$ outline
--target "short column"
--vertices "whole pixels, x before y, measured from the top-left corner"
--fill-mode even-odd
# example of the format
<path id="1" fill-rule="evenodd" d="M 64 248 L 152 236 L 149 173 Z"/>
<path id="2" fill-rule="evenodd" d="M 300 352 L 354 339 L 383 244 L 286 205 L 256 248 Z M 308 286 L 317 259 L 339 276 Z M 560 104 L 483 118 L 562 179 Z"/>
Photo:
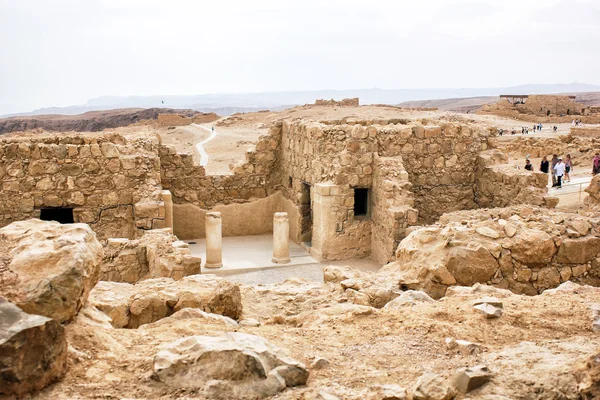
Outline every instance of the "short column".
<path id="1" fill-rule="evenodd" d="M 275 263 L 285 264 L 290 262 L 289 249 L 289 220 L 287 212 L 278 212 L 274 214 L 273 233 L 273 257 L 272 262 Z"/>
<path id="2" fill-rule="evenodd" d="M 206 261 L 205 268 L 219 268 L 223 266 L 222 261 L 222 221 L 220 212 L 207 212 L 205 218 L 206 251 Z"/>
<path id="3" fill-rule="evenodd" d="M 162 201 L 164 202 L 165 212 L 165 227 L 173 229 L 173 208 L 172 195 L 169 190 L 163 190 L 161 193 Z"/>

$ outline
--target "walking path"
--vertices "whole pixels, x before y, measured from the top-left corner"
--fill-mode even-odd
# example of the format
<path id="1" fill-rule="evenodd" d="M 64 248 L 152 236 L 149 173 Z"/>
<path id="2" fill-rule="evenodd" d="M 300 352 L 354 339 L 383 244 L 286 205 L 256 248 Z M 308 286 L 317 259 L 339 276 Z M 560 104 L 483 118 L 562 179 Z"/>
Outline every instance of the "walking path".
<path id="1" fill-rule="evenodd" d="M 212 130 L 206 127 L 196 124 L 192 124 L 194 127 L 203 129 L 209 132 L 210 136 L 196 145 L 197 150 L 200 155 L 200 165 L 204 167 L 208 164 L 209 156 L 203 146 L 214 139 L 217 134 L 216 130 Z"/>
<path id="2" fill-rule="evenodd" d="M 552 195 L 563 194 L 577 193 L 581 190 L 583 190 L 588 187 L 593 176 L 587 176 L 583 177 L 573 177 L 570 182 L 564 183 L 561 189 L 557 188 L 551 187 L 551 181 L 549 184 L 548 193 Z"/>

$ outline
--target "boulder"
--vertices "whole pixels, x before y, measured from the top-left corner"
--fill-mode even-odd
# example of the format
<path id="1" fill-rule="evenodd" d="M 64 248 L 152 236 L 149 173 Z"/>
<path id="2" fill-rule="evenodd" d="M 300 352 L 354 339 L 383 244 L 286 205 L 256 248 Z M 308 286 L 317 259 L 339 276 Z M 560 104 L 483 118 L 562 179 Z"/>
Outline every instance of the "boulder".
<path id="1" fill-rule="evenodd" d="M 238 284 L 235 284 L 228 281 L 221 281 L 211 294 L 205 307 L 206 311 L 226 316 L 236 320 L 241 317 L 243 308 L 242 304 L 240 288 Z"/>
<path id="2" fill-rule="evenodd" d="M 91 228 L 85 224 L 62 224 L 34 219 L 12 223 L 0 230 L 0 258 L 7 260 L 7 269 L 0 271 L 0 296 L 4 297 L 28 313 L 46 316 L 61 322 L 70 321 L 84 304 L 91 290 L 98 281 L 102 251 L 102 247 Z"/>
<path id="3" fill-rule="evenodd" d="M 413 400 L 449 400 L 453 399 L 456 393 L 454 389 L 449 385 L 443 377 L 434 373 L 428 372 L 419 377 L 413 388 Z"/>
<path id="4" fill-rule="evenodd" d="M 67 343 L 66 334 L 62 325 L 55 320 L 47 317 L 25 313 L 18 307 L 0 297 L 0 397 L 16 396 L 21 397 L 29 393 L 38 391 L 53 382 L 59 379 L 65 374 L 67 367 Z"/>
<path id="5" fill-rule="evenodd" d="M 368 400 L 406 400 L 407 396 L 406 389 L 398 385 L 392 384 L 383 385 L 377 386 L 371 389 L 369 394 L 367 397 Z"/>
<path id="6" fill-rule="evenodd" d="M 436 302 L 428 294 L 422 291 L 409 290 L 404 292 L 398 297 L 391 301 L 386 304 L 383 308 L 388 309 L 401 309 L 405 307 L 409 307 L 417 304 L 418 303 L 429 303 Z"/>
<path id="7" fill-rule="evenodd" d="M 153 371 L 158 380 L 171 387 L 201 390 L 206 398 L 222 398 L 253 399 L 271 396 L 286 388 L 305 384 L 309 374 L 304 365 L 290 358 L 280 349 L 262 337 L 241 333 L 228 333 L 217 337 L 197 336 L 185 337 L 163 347 L 156 355 L 153 362 Z"/>
<path id="8" fill-rule="evenodd" d="M 560 246 L 557 254 L 556 261 L 560 263 L 584 264 L 594 259 L 597 254 L 600 253 L 600 238 L 592 236 L 583 237 L 572 239 L 568 238 L 563 240 Z"/>
<path id="9" fill-rule="evenodd" d="M 488 368 L 482 365 L 478 365 L 470 368 L 462 368 L 458 370 L 452 378 L 452 386 L 459 392 L 465 394 L 486 384 L 491 379 L 491 374 Z"/>
<path id="10" fill-rule="evenodd" d="M 466 286 L 470 286 L 476 283 L 486 282 L 492 279 L 499 266 L 497 261 L 487 249 L 481 245 L 477 245 L 472 247 L 461 246 L 452 248 L 448 251 L 447 268 L 459 285 Z"/>
<path id="11" fill-rule="evenodd" d="M 512 238 L 512 243 L 509 247 L 512 253 L 512 257 L 516 260 L 524 264 L 528 265 L 532 264 L 549 263 L 556 251 L 554 242 L 549 234 L 540 230 L 530 228 L 521 230 L 519 233 Z"/>

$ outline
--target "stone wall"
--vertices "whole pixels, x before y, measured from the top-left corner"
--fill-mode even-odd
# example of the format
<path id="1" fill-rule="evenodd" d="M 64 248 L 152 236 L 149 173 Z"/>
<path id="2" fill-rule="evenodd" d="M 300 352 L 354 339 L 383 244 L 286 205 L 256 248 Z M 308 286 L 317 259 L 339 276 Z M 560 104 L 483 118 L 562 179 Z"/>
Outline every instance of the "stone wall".
<path id="1" fill-rule="evenodd" d="M 121 238 L 114 238 L 108 239 L 104 249 L 103 261 L 101 267 L 100 280 L 120 282 L 135 283 L 141 280 L 162 277 L 172 278 L 176 280 L 186 276 L 200 273 L 201 261 L 199 257 L 192 256 L 186 243 L 177 239 L 168 229 L 157 229 L 146 232 L 141 238 L 133 240 Z"/>
<path id="2" fill-rule="evenodd" d="M 572 119 L 579 119 L 586 123 L 600 123 L 600 115 L 590 108 L 571 99 L 567 96 L 553 95 L 531 95 L 526 99 L 524 104 L 514 104 L 505 99 L 503 99 L 496 103 L 484 105 L 481 109 L 476 112 L 479 114 L 492 114 L 516 119 L 526 121 L 547 123 L 552 122 L 567 123 L 572 121 Z"/>
<path id="3" fill-rule="evenodd" d="M 340 101 L 337 101 L 333 99 L 329 100 L 319 99 L 315 101 L 315 105 L 318 106 L 351 106 L 358 107 L 359 105 L 359 98 L 346 98 Z"/>
<path id="4" fill-rule="evenodd" d="M 576 137 L 591 138 L 600 138 L 600 127 L 596 126 L 594 127 L 580 126 L 576 126 L 571 128 L 570 133 L 571 135 Z"/>
<path id="5" fill-rule="evenodd" d="M 547 196 L 548 174 L 540 172 L 533 172 L 522 169 L 517 170 L 514 166 L 506 164 L 508 158 L 497 149 L 480 153 L 478 164 L 476 184 L 475 200 L 479 206 L 484 208 L 493 207 L 503 207 L 520 204 L 529 204 L 554 208 L 558 202 L 558 198 Z"/>
<path id="6" fill-rule="evenodd" d="M 158 141 L 156 137 L 126 139 L 118 134 L 94 136 L 71 136 L 3 139 L 0 143 L 0 181 L 2 188 L 0 195 L 0 226 L 5 226 L 14 221 L 40 217 L 40 210 L 46 208 L 72 208 L 74 221 L 90 224 L 101 240 L 110 237 L 136 238 L 141 231 L 164 226 L 164 205 L 160 200 L 160 165 L 158 155 Z"/>
<path id="7" fill-rule="evenodd" d="M 457 212 L 443 216 L 438 224 L 413 231 L 399 246 L 396 254 L 397 260 L 381 269 L 378 273 L 380 279 L 408 288 L 425 290 L 434 298 L 442 297 L 450 285 L 471 286 L 477 283 L 492 285 L 526 295 L 536 295 L 547 289 L 554 288 L 567 281 L 596 286 L 600 285 L 600 222 L 598 218 L 526 206 Z"/>

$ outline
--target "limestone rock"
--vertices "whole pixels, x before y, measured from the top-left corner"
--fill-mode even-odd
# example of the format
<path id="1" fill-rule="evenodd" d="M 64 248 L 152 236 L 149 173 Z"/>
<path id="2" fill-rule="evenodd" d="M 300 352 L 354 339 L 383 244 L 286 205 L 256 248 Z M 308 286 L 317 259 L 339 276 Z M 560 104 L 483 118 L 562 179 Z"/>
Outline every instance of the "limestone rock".
<path id="1" fill-rule="evenodd" d="M 442 376 L 429 372 L 423 375 L 418 379 L 413 388 L 413 400 L 449 400 L 454 398 L 455 392 Z"/>
<path id="2" fill-rule="evenodd" d="M 382 385 L 371 389 L 370 394 L 366 399 L 373 400 L 406 400 L 407 396 L 406 389 L 398 385 L 392 384 L 388 384 L 386 385 Z"/>
<path id="3" fill-rule="evenodd" d="M 596 399 L 600 398 L 600 352 L 589 357 L 577 367 L 574 374 L 578 383 L 578 387 L 580 398 L 585 399 Z"/>
<path id="4" fill-rule="evenodd" d="M 209 298 L 205 308 L 210 312 L 227 316 L 233 319 L 240 319 L 243 309 L 239 285 L 226 281 L 221 281 L 217 286 Z"/>
<path id="5" fill-rule="evenodd" d="M 0 397 L 16 396 L 21 397 L 29 393 L 38 391 L 63 376 L 67 368 L 67 343 L 66 334 L 62 325 L 55 320 L 43 316 L 28 314 L 24 312 L 18 307 L 0 297 Z"/>
<path id="6" fill-rule="evenodd" d="M 386 304 L 383 308 L 388 309 L 400 309 L 406 307 L 412 306 L 418 303 L 423 302 L 428 303 L 435 302 L 428 294 L 422 291 L 409 290 L 404 292 L 398 297 L 391 301 Z"/>
<path id="7" fill-rule="evenodd" d="M 474 309 L 478 311 L 486 317 L 490 319 L 497 318 L 501 317 L 503 313 L 503 306 L 502 302 L 495 298 L 489 297 L 479 299 L 473 302 Z"/>
<path id="8" fill-rule="evenodd" d="M 262 337 L 240 333 L 228 333 L 217 337 L 192 336 L 180 339 L 165 346 L 155 355 L 153 363 L 153 371 L 158 380 L 169 386 L 202 390 L 206 398 L 222 398 L 251 399 L 272 396 L 286 388 L 305 384 L 308 378 L 308 372 L 304 365 L 290 358 L 281 350 Z"/>
<path id="9" fill-rule="evenodd" d="M 259 321 L 257 319 L 253 318 L 245 318 L 241 320 L 240 319 L 239 324 L 240 326 L 257 327 L 261 325 Z"/>
<path id="10" fill-rule="evenodd" d="M 466 356 L 476 354 L 481 351 L 481 345 L 464 340 L 450 338 L 446 338 L 445 341 L 446 347 L 450 350 L 456 349 L 462 355 Z"/>
<path id="11" fill-rule="evenodd" d="M 519 234 L 513 237 L 513 242 L 510 247 L 513 258 L 525 264 L 532 263 L 549 263 L 556 251 L 554 242 L 548 233 L 535 229 L 527 229 L 519 232 Z"/>
<path id="12" fill-rule="evenodd" d="M 314 359 L 310 365 L 311 370 L 312 369 L 322 369 L 326 368 L 330 366 L 330 362 L 326 359 L 321 357 L 318 357 Z"/>
<path id="13" fill-rule="evenodd" d="M 478 365 L 471 368 L 462 368 L 458 370 L 452 378 L 452 386 L 459 392 L 465 394 L 486 384 L 491 379 L 491 374 L 488 368 L 482 365 Z"/>
<path id="14" fill-rule="evenodd" d="M 193 319 L 200 319 L 205 321 L 208 323 L 215 323 L 233 327 L 237 327 L 240 325 L 234 320 L 225 316 L 216 314 L 208 313 L 196 308 L 184 308 L 167 317 L 161 319 L 157 321 L 140 326 L 140 329 L 148 330 L 177 321 Z"/>
<path id="15" fill-rule="evenodd" d="M 600 238 L 596 237 L 581 237 L 583 238 L 571 239 L 564 239 L 561 244 L 556 258 L 557 262 L 561 263 L 584 264 L 594 259 L 597 254 L 600 253 Z"/>
<path id="16" fill-rule="evenodd" d="M 56 222 L 39 221 L 34 219 L 12 223 L 0 230 L 0 257 L 8 260 L 7 270 L 0 270 L 0 295 L 4 297 L 28 313 L 47 316 L 61 322 L 69 321 L 74 317 L 85 302 L 91 290 L 97 282 L 102 254 L 102 248 L 95 234 L 87 224 L 70 224 L 62 225 Z"/>
<path id="17" fill-rule="evenodd" d="M 592 331 L 596 332 L 600 332 L 600 303 L 594 303 L 589 305 L 589 309 L 591 310 L 592 323 L 591 326 Z"/>

